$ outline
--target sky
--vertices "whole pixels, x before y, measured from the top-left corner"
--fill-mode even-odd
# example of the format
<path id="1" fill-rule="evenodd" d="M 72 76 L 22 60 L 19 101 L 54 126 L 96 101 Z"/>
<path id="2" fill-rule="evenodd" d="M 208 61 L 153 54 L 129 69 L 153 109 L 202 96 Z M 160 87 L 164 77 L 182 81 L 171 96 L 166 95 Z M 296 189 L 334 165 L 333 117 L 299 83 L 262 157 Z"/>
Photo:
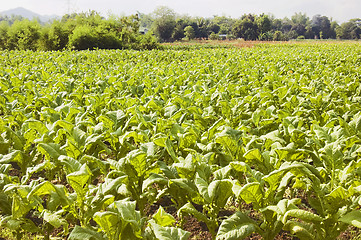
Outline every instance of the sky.
<path id="1" fill-rule="evenodd" d="M 271 0 L 176 0 L 9 0 L 1 0 L 0 8 L 0 12 L 17 7 L 23 7 L 37 13 L 44 15 L 57 15 L 61 16 L 70 12 L 82 12 L 90 10 L 95 10 L 99 12 L 104 16 L 111 14 L 120 15 L 127 15 L 134 14 L 138 11 L 142 13 L 150 13 L 158 6 L 167 6 L 174 10 L 177 14 L 186 14 L 192 16 L 211 17 L 215 15 L 232 17 L 237 18 L 241 16 L 245 13 L 252 13 L 256 14 L 267 13 L 272 13 L 276 18 L 290 17 L 297 12 L 306 13 L 310 18 L 317 14 L 325 15 L 341 23 L 353 18 L 361 18 L 361 0 Z"/>

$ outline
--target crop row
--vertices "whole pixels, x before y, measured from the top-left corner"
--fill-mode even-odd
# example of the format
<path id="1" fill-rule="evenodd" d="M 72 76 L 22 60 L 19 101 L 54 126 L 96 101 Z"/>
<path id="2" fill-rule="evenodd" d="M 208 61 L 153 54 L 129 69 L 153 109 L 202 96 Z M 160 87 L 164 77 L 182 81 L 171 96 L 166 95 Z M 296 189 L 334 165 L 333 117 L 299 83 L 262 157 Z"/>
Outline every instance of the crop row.
<path id="1" fill-rule="evenodd" d="M 250 49 L 203 49 L 184 51 L 167 50 L 147 51 L 110 51 L 54 52 L 6 51 L 0 52 L 0 149 L 0 202 L 1 226 L 14 232 L 19 240 L 23 234 L 43 235 L 46 240 L 55 235 L 61 238 L 78 239 L 188 239 L 191 233 L 184 227 L 189 215 L 205 224 L 213 239 L 243 239 L 255 233 L 266 239 L 273 239 L 282 231 L 303 239 L 335 239 L 351 225 L 361 228 L 361 159 L 361 84 L 361 50 L 360 45 L 341 43 L 324 45 L 295 45 L 261 46 Z"/>

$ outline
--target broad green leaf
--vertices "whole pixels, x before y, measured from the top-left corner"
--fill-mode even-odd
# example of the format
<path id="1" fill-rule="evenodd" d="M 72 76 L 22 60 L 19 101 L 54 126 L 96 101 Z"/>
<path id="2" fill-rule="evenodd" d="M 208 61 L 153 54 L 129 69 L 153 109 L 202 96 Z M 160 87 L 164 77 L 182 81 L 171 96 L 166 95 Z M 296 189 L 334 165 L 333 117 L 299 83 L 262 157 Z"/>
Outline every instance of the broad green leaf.
<path id="1" fill-rule="evenodd" d="M 63 128 L 69 132 L 70 133 L 74 127 L 75 126 L 71 123 L 67 121 L 63 120 L 59 120 L 54 123 L 54 127 Z"/>
<path id="2" fill-rule="evenodd" d="M 216 134 L 215 135 L 215 142 L 221 144 L 225 149 L 226 153 L 233 157 L 235 157 L 239 148 L 240 135 L 241 135 L 240 131 L 233 129 L 229 127 L 224 126 L 223 129 L 223 131 Z"/>
<path id="3" fill-rule="evenodd" d="M 86 188 L 85 188 L 91 176 L 91 172 L 87 165 L 85 164 L 83 164 L 80 169 L 80 170 L 67 175 L 67 178 L 68 182 L 70 185 L 80 197 L 84 196 L 86 191 Z"/>
<path id="4" fill-rule="evenodd" d="M 23 129 L 24 127 L 24 131 L 26 131 L 30 129 L 33 129 L 39 132 L 41 135 L 47 132 L 48 132 L 48 128 L 40 121 L 32 119 L 28 119 L 30 120 L 25 121 L 22 127 Z"/>
<path id="5" fill-rule="evenodd" d="M 158 174 L 152 173 L 151 173 L 149 177 L 145 180 L 143 182 L 142 189 L 143 193 L 146 189 L 146 188 L 150 187 L 154 184 L 159 184 L 157 185 L 163 186 L 168 184 L 168 180 L 163 176 Z"/>
<path id="6" fill-rule="evenodd" d="M 200 177 L 198 173 L 197 172 L 194 182 L 198 190 L 198 191 L 202 197 L 205 201 L 205 205 L 206 203 L 210 203 L 212 200 L 210 196 L 209 197 L 209 193 L 208 189 L 209 185 L 208 185 L 207 181 Z"/>
<path id="7" fill-rule="evenodd" d="M 197 189 L 194 188 L 196 187 L 190 180 L 186 179 L 170 179 L 168 183 L 170 188 L 174 186 L 173 185 L 177 186 L 180 189 L 177 191 L 181 191 L 180 194 L 186 194 L 190 196 L 194 195 L 195 194 Z"/>
<path id="8" fill-rule="evenodd" d="M 83 131 L 77 127 L 76 127 L 72 129 L 72 135 L 73 139 L 71 139 L 75 142 L 73 142 L 76 146 L 81 147 L 85 146 L 86 136 L 87 138 L 86 134 L 87 133 Z"/>
<path id="9" fill-rule="evenodd" d="M 171 227 L 165 227 L 161 226 L 156 223 L 152 221 L 150 221 L 150 222 L 153 232 L 157 239 L 166 240 L 186 240 L 189 238 L 190 234 L 190 233 L 179 228 Z"/>
<path id="10" fill-rule="evenodd" d="M 208 221 L 207 217 L 202 213 L 197 210 L 196 209 L 192 204 L 188 202 L 188 203 L 183 206 L 178 210 L 177 215 L 181 217 L 185 214 L 183 213 L 189 214 L 193 216 L 199 220 L 200 221 L 204 221 L 202 222 L 207 223 Z"/>
<path id="11" fill-rule="evenodd" d="M 53 160 L 57 160 L 60 155 L 66 155 L 64 151 L 62 150 L 60 145 L 55 143 L 39 143 L 38 146 L 38 151 L 45 155 L 46 156 L 48 160 L 55 159 Z"/>
<path id="12" fill-rule="evenodd" d="M 254 124 L 258 127 L 259 123 L 260 120 L 262 115 L 262 111 L 259 109 L 257 109 L 257 110 L 253 112 L 252 116 L 252 120 Z"/>
<path id="13" fill-rule="evenodd" d="M 347 190 L 345 189 L 341 186 L 339 186 L 330 193 L 325 196 L 325 201 L 328 205 L 329 210 L 333 209 L 336 210 L 340 207 L 344 206 L 348 197 Z"/>
<path id="14" fill-rule="evenodd" d="M 28 195 L 28 199 L 31 199 L 31 197 L 36 196 L 42 196 L 51 194 L 52 192 L 56 192 L 56 188 L 55 187 L 51 182 L 47 181 L 41 183 L 31 190 L 31 191 Z"/>
<path id="15" fill-rule="evenodd" d="M 105 175 L 106 174 L 107 174 L 109 169 L 109 165 L 108 161 L 106 161 L 102 160 L 97 157 L 92 156 L 88 155 L 83 155 L 79 161 L 82 164 L 86 163 L 90 166 L 94 166 L 94 168 L 99 168 L 100 172 Z"/>
<path id="16" fill-rule="evenodd" d="M 8 195 L 2 192 L 0 192 L 0 209 L 2 214 L 11 215 L 11 199 L 7 196 Z"/>
<path id="17" fill-rule="evenodd" d="M 45 221 L 49 223 L 56 228 L 58 228 L 62 226 L 64 226 L 64 228 L 67 228 L 68 222 L 59 215 L 55 213 L 50 212 L 49 210 L 44 209 L 41 215 Z"/>
<path id="18" fill-rule="evenodd" d="M 143 176 L 144 176 L 146 172 L 147 172 L 149 167 L 148 165 L 149 163 L 147 158 L 147 154 L 139 150 L 135 150 L 129 154 L 129 161 L 135 170 L 137 174 L 138 177 Z"/>
<path id="19" fill-rule="evenodd" d="M 166 141 L 167 137 L 162 134 L 163 135 L 155 135 L 157 136 L 153 138 L 153 143 L 158 146 L 163 147 L 167 146 L 166 145 Z"/>
<path id="20" fill-rule="evenodd" d="M 64 164 L 64 165 L 66 169 L 68 174 L 78 171 L 81 169 L 82 164 L 78 161 L 73 158 L 68 156 L 60 155 L 58 158 L 61 163 Z"/>
<path id="21" fill-rule="evenodd" d="M 233 240 L 244 239 L 251 234 L 256 232 L 260 232 L 260 230 L 257 223 L 255 222 L 246 215 L 238 211 L 237 212 L 228 218 L 222 221 L 222 222 L 219 228 L 216 238 L 218 240 Z"/>
<path id="22" fill-rule="evenodd" d="M 323 218 L 315 214 L 305 210 L 299 209 L 294 209 L 287 211 L 286 214 L 285 214 L 282 222 L 285 224 L 288 218 L 288 217 L 292 217 L 297 218 L 304 221 L 309 222 L 315 222 L 313 223 L 322 222 L 323 220 Z"/>
<path id="23" fill-rule="evenodd" d="M 152 217 L 157 224 L 163 227 L 165 227 L 172 226 L 175 222 L 175 221 L 174 217 L 170 214 L 164 211 L 163 207 L 161 206 L 160 206 L 157 212 Z"/>
<path id="24" fill-rule="evenodd" d="M 10 148 L 10 143 L 2 142 L 0 142 L 0 154 L 7 154 Z"/>
<path id="25" fill-rule="evenodd" d="M 115 235 L 119 232 L 117 230 L 120 226 L 119 222 L 120 220 L 117 214 L 116 213 L 107 211 L 108 212 L 97 212 L 95 213 L 93 218 L 95 222 L 99 225 L 108 238 L 109 239 L 116 239 L 119 237 Z"/>
<path id="26" fill-rule="evenodd" d="M 168 166 L 165 162 L 161 161 L 157 161 L 157 163 L 159 167 L 162 172 L 167 178 L 172 179 L 179 178 L 179 176 L 176 170 L 176 169 L 171 166 Z"/>
<path id="27" fill-rule="evenodd" d="M 358 228 L 361 228 L 361 211 L 359 210 L 354 210 L 346 214 L 340 218 L 339 217 L 339 221 L 352 225 Z"/>
<path id="28" fill-rule="evenodd" d="M 244 158 L 248 160 L 256 160 L 260 162 L 263 162 L 263 159 L 261 153 L 259 149 L 252 149 L 248 151 L 244 154 Z"/>
<path id="29" fill-rule="evenodd" d="M 48 181 L 46 181 L 37 185 L 33 188 L 31 190 L 27 196 L 27 198 L 30 202 L 34 196 L 42 197 L 45 195 L 50 195 L 49 199 L 48 200 L 48 207 L 51 208 L 54 204 L 54 208 L 56 208 L 61 204 L 64 206 L 68 204 L 68 199 L 66 195 L 66 190 L 65 186 L 61 185 L 55 185 Z"/>
<path id="30" fill-rule="evenodd" d="M 123 226 L 122 235 L 126 234 L 130 237 L 137 238 L 141 238 L 141 227 L 142 229 L 141 221 L 141 217 L 140 212 L 136 210 L 136 202 L 131 202 L 126 199 L 124 200 L 120 200 L 113 203 L 115 207 L 115 208 L 119 213 L 123 222 Z"/>
<path id="31" fill-rule="evenodd" d="M 27 201 L 18 196 L 14 196 L 13 198 L 12 205 L 12 217 L 15 218 L 21 218 L 31 210 L 33 206 Z"/>
<path id="32" fill-rule="evenodd" d="M 2 224 L 6 226 L 8 228 L 14 231 L 24 231 L 28 233 L 39 233 L 40 231 L 40 230 L 34 223 L 34 222 L 29 219 L 25 218 L 20 218 L 16 219 L 14 216 L 10 216 L 12 217 L 6 218 L 2 221 Z"/>
<path id="33" fill-rule="evenodd" d="M 125 176 L 121 176 L 114 179 L 108 178 L 106 178 L 104 183 L 99 186 L 99 191 L 104 195 L 110 194 L 114 191 L 118 191 L 117 190 L 122 184 L 123 183 L 126 176 L 124 175 Z"/>
<path id="34" fill-rule="evenodd" d="M 0 163 L 3 164 L 9 163 L 13 162 L 13 163 L 17 162 L 20 166 L 23 164 L 23 156 L 21 151 L 17 150 L 14 151 L 8 154 L 4 155 L 0 158 Z"/>
<path id="35" fill-rule="evenodd" d="M 68 238 L 70 240 L 105 240 L 108 238 L 106 238 L 100 233 L 93 230 L 81 227 L 77 225 L 76 225 L 72 232 L 70 234 Z"/>
<path id="36" fill-rule="evenodd" d="M 249 183 L 243 186 L 237 194 L 238 194 L 237 197 L 241 198 L 248 204 L 253 203 L 256 209 L 262 207 L 263 203 L 262 198 L 263 200 L 263 194 L 260 183 L 254 182 L 253 183 Z"/>
<path id="37" fill-rule="evenodd" d="M 139 211 L 136 210 L 136 203 L 134 202 L 129 201 L 125 199 L 126 200 L 121 200 L 114 202 L 114 204 L 121 215 L 122 219 L 130 223 L 139 224 L 140 219 L 140 215 Z"/>
<path id="38" fill-rule="evenodd" d="M 168 137 L 165 141 L 165 147 L 169 155 L 170 155 L 174 162 L 178 162 L 178 159 L 174 151 L 172 142 L 171 142 L 169 138 Z"/>
<path id="39" fill-rule="evenodd" d="M 304 223 L 300 222 L 292 221 L 288 221 L 284 226 L 284 230 L 288 231 L 297 236 L 300 240 L 304 240 L 315 239 L 315 237 L 310 230 L 311 230 L 309 226 Z"/>
<path id="40" fill-rule="evenodd" d="M 209 140 L 213 139 L 216 132 L 219 127 L 225 124 L 225 122 L 223 118 L 221 118 L 215 122 L 208 130 L 208 135 L 207 137 Z"/>
<path id="41" fill-rule="evenodd" d="M 190 154 L 189 153 L 185 159 L 181 158 L 180 158 L 178 163 L 171 164 L 173 165 L 177 170 L 178 173 L 181 178 L 185 178 L 192 179 L 197 166 L 196 162 L 197 160 Z"/>
<path id="42" fill-rule="evenodd" d="M 294 209 L 298 210 L 297 206 L 296 205 L 301 203 L 301 199 L 295 198 L 297 199 L 283 199 L 278 202 L 277 205 L 275 205 L 267 206 L 266 208 L 262 209 L 262 211 L 266 210 L 270 210 L 274 212 L 278 215 L 278 219 L 281 219 L 289 210 L 293 210 Z"/>
<path id="43" fill-rule="evenodd" d="M 156 156 L 157 146 L 152 142 L 148 142 L 150 143 L 145 143 L 140 146 L 140 150 L 146 153 L 148 157 L 154 157 Z"/>
<path id="44" fill-rule="evenodd" d="M 188 148 L 193 148 L 197 141 L 197 136 L 193 133 L 187 132 L 179 136 L 179 148 L 183 149 Z"/>
<path id="45" fill-rule="evenodd" d="M 13 144 L 14 149 L 19 150 L 23 150 L 25 142 L 25 139 L 10 128 L 6 126 L 5 127 L 5 128 L 7 132 L 10 136 L 10 140 L 14 143 Z"/>
<path id="46" fill-rule="evenodd" d="M 229 178 L 230 174 L 232 169 L 230 165 L 226 165 L 228 166 L 219 169 L 213 172 L 214 178 L 216 180 L 220 180 Z"/>
<path id="47" fill-rule="evenodd" d="M 215 180 L 210 183 L 208 187 L 208 194 L 212 202 L 214 202 L 217 207 L 219 208 L 223 208 L 226 204 L 229 198 L 229 197 L 233 195 L 232 188 L 233 184 L 232 184 L 231 180 L 225 179 L 223 180 Z"/>

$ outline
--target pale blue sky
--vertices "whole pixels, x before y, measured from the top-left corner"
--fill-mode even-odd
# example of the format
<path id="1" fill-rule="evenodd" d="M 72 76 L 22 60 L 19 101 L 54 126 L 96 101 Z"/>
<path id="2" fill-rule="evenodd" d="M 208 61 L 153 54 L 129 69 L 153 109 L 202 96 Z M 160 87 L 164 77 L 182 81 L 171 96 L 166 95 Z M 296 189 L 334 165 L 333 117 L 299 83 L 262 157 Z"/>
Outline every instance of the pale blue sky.
<path id="1" fill-rule="evenodd" d="M 145 13 L 150 13 L 158 6 L 164 5 L 171 8 L 180 14 L 188 14 L 192 16 L 200 16 L 209 17 L 215 15 L 223 15 L 237 18 L 246 13 L 253 13 L 257 14 L 264 13 L 272 13 L 279 18 L 288 17 L 292 16 L 295 12 L 300 12 L 305 13 L 310 17 L 316 14 L 324 15 L 331 17 L 339 22 L 343 22 L 353 18 L 361 18 L 361 0 L 275 0 L 271 1 L 267 0 L 174 0 L 9 0 L 1 0 L 0 11 L 18 7 L 23 7 L 40 14 L 53 15 L 51 14 L 63 15 L 70 9 L 71 12 L 78 12 L 90 10 L 95 10 L 105 15 L 110 13 L 118 15 L 123 14 L 127 15 L 135 13 L 138 11 Z"/>

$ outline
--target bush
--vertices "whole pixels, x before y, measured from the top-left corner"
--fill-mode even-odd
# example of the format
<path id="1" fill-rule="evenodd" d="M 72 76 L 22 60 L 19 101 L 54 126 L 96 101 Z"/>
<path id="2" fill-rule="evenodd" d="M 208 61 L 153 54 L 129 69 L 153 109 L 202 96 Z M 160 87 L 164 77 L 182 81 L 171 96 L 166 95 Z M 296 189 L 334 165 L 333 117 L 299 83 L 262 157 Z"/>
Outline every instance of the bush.
<path id="1" fill-rule="evenodd" d="M 286 36 L 280 31 L 275 31 L 273 35 L 273 41 L 286 41 L 288 40 Z"/>
<path id="2" fill-rule="evenodd" d="M 4 22 L 0 22 L 0 49 L 6 49 L 7 47 L 9 26 L 7 22 L 3 21 Z"/>
<path id="3" fill-rule="evenodd" d="M 213 32 L 212 32 L 209 37 L 211 40 L 219 40 L 219 35 Z"/>
<path id="4" fill-rule="evenodd" d="M 227 39 L 230 40 L 235 40 L 236 38 L 237 37 L 232 34 L 227 34 Z"/>
<path id="5" fill-rule="evenodd" d="M 15 21 L 13 25 L 9 28 L 8 35 L 8 41 L 7 48 L 11 49 L 12 50 L 27 50 L 27 49 L 31 50 L 35 50 L 37 49 L 39 45 L 38 41 L 40 38 L 41 34 L 40 29 L 40 25 L 36 20 L 32 21 L 25 19 L 26 20 L 19 21 Z"/>
<path id="6" fill-rule="evenodd" d="M 75 14 L 63 16 L 62 21 L 55 21 L 45 26 L 41 26 L 37 21 L 21 20 L 17 20 L 11 26 L 6 22 L 0 23 L 0 49 L 19 50 L 61 50 L 67 48 L 78 50 L 95 49 L 123 49 L 127 48 L 138 49 L 150 49 L 157 48 L 158 45 L 154 37 L 150 35 L 142 36 L 139 32 L 139 18 L 135 15 L 118 18 L 112 17 L 106 20 L 93 11 L 88 13 Z"/>
<path id="7" fill-rule="evenodd" d="M 195 31 L 193 27 L 191 26 L 186 26 L 184 30 L 186 38 L 189 40 L 191 40 L 195 38 Z"/>
<path id="8" fill-rule="evenodd" d="M 80 50 L 85 50 L 89 49 L 91 50 L 97 48 L 98 48 L 98 38 L 90 26 L 86 25 L 81 25 L 76 27 L 71 35 L 70 34 L 69 41 L 69 47 L 73 49 Z"/>
<path id="9" fill-rule="evenodd" d="M 258 38 L 258 40 L 265 41 L 270 41 L 274 39 L 274 33 L 270 31 L 266 31 L 268 32 L 262 33 L 260 34 Z"/>
<path id="10" fill-rule="evenodd" d="M 55 20 L 52 24 L 47 26 L 43 28 L 42 35 L 40 42 L 40 48 L 43 50 L 61 50 L 67 47 L 69 39 L 69 31 L 65 28 L 64 24 L 61 23 Z"/>
<path id="11" fill-rule="evenodd" d="M 158 45 L 156 38 L 150 33 L 146 33 L 148 34 L 142 35 L 141 34 L 139 48 L 137 49 L 155 49 L 159 48 L 159 43 Z"/>

